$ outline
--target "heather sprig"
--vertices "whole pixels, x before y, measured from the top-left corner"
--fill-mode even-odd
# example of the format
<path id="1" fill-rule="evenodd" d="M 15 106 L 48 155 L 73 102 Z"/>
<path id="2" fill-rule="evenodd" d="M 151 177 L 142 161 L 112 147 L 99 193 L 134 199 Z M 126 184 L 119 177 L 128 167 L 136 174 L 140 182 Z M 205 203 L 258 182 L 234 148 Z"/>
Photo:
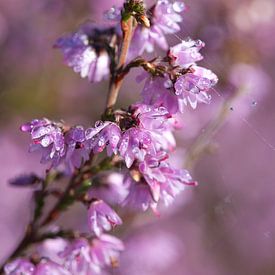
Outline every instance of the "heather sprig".
<path id="1" fill-rule="evenodd" d="M 179 193 L 189 186 L 197 185 L 187 170 L 173 167 L 170 156 L 176 148 L 176 140 L 173 132 L 179 128 L 178 116 L 184 117 L 185 108 L 196 109 L 198 103 L 210 103 L 212 87 L 218 82 L 217 76 L 209 70 L 196 65 L 203 57 L 200 51 L 205 45 L 202 41 L 189 38 L 169 48 L 166 35 L 179 32 L 185 5 L 179 1 L 158 0 L 153 6 L 147 8 L 141 0 L 126 0 L 121 10 L 114 8 L 106 13 L 113 24 L 100 26 L 90 23 L 83 24 L 74 32 L 58 39 L 54 46 L 62 51 L 65 63 L 83 78 L 87 78 L 91 82 L 97 82 L 109 79 L 109 91 L 105 108 L 95 125 L 87 128 L 80 125 L 67 125 L 63 122 L 56 122 L 45 118 L 33 120 L 21 126 L 21 130 L 30 134 L 31 138 L 30 152 L 37 151 L 41 154 L 41 163 L 48 163 L 45 179 L 32 174 L 13 180 L 13 185 L 22 186 L 35 186 L 33 218 L 27 228 L 25 237 L 7 261 L 4 268 L 6 274 L 100 274 L 108 268 L 117 267 L 119 254 L 124 248 L 122 241 L 105 233 L 123 225 L 124 218 L 120 213 L 121 208 L 145 211 L 150 208 L 157 214 L 160 204 L 169 205 Z M 48 227 L 75 202 L 80 202 L 87 210 L 87 218 L 88 232 L 64 231 L 62 228 L 56 232 Z M 142 69 L 137 82 L 146 81 L 141 91 L 141 100 L 122 109 L 116 109 L 116 104 L 123 81 L 133 68 Z M 68 241 L 67 247 L 58 253 L 60 260 L 57 262 L 26 251 L 41 240 L 60 237 Z M 153 52 L 156 46 L 166 51 L 163 56 L 146 59 L 143 54 Z M 56 197 L 56 202 L 52 208 L 46 211 L 45 206 L 47 197 Z M 60 180 L 68 182 L 65 189 L 59 188 Z"/>

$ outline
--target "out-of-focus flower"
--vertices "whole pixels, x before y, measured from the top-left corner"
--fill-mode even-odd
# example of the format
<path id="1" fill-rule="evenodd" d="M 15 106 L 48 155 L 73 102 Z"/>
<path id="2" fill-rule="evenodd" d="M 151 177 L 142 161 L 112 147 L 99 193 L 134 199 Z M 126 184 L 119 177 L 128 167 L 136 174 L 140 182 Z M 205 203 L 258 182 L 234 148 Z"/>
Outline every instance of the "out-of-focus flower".
<path id="1" fill-rule="evenodd" d="M 35 266 L 28 260 L 21 258 L 19 258 L 5 265 L 4 270 L 6 275 L 23 275 L 21 274 L 28 275 L 33 275 L 35 270 Z"/>
<path id="2" fill-rule="evenodd" d="M 68 270 L 73 274 L 79 274 L 83 275 L 90 274 L 99 274 L 102 269 L 108 267 L 113 267 L 117 265 L 119 253 L 124 250 L 124 246 L 122 242 L 118 239 L 114 237 L 109 235 L 103 234 L 99 238 L 92 240 L 90 244 L 86 239 L 82 238 L 76 240 L 65 249 L 64 252 L 60 253 L 60 256 L 65 259 L 65 265 Z"/>
<path id="3" fill-rule="evenodd" d="M 112 229 L 114 226 L 123 224 L 122 223 L 122 221 L 115 211 L 108 205 L 102 200 L 98 200 L 91 203 L 88 213 L 88 223 L 91 231 L 97 235 L 98 236 L 100 236 L 104 231 L 108 231 Z"/>
<path id="4" fill-rule="evenodd" d="M 191 39 L 187 39 L 189 40 L 182 41 L 181 43 L 174 46 L 170 48 L 169 52 L 169 56 L 171 59 L 172 64 L 176 66 L 180 66 L 184 68 L 188 68 L 190 66 L 203 59 L 203 57 L 199 52 L 205 45 L 201 40 L 197 40 L 195 41 Z"/>
<path id="5" fill-rule="evenodd" d="M 30 173 L 25 175 L 19 176 L 9 181 L 10 184 L 14 186 L 21 186 L 25 187 L 26 186 L 30 186 L 34 185 L 34 184 L 39 182 L 40 180 L 34 173 Z"/>
<path id="6" fill-rule="evenodd" d="M 42 259 L 40 263 L 37 266 L 33 275 L 71 275 L 71 273 L 66 269 L 62 266 L 50 260 Z M 26 273 L 22 273 L 20 274 L 24 274 Z"/>
<path id="7" fill-rule="evenodd" d="M 96 264 L 102 268 L 107 267 L 116 267 L 118 264 L 118 260 L 120 252 L 124 251 L 124 246 L 121 240 L 113 236 L 105 234 L 104 234 L 99 238 L 95 239 L 92 241 L 91 254 L 92 259 Z"/>
<path id="8" fill-rule="evenodd" d="M 78 274 L 82 275 L 89 274 L 97 274 L 100 272 L 100 268 L 93 261 L 91 257 L 91 247 L 87 239 L 81 238 L 83 239 L 78 239 L 74 241 L 66 247 L 64 251 L 60 253 L 60 258 L 64 258 L 65 262 L 64 265 L 71 273 L 72 274 Z"/>
<path id="9" fill-rule="evenodd" d="M 127 188 L 123 183 L 123 179 L 124 175 L 121 173 L 115 172 L 111 171 L 113 172 L 102 173 L 96 177 L 95 176 L 94 181 L 99 180 L 100 184 L 96 185 L 93 185 L 91 189 L 89 191 L 89 197 L 91 198 L 95 198 L 100 199 L 108 203 L 109 204 L 115 205 L 119 204 L 124 200 L 128 193 L 128 189 Z"/>
<path id="10" fill-rule="evenodd" d="M 107 51 L 110 46 L 112 36 L 116 35 L 116 29 L 113 27 L 103 27 L 101 28 L 92 24 L 85 24 L 76 32 L 66 36 L 59 38 L 55 44 L 55 47 L 61 49 L 64 55 L 66 64 L 71 67 L 72 67 L 75 72 L 80 74 L 81 78 L 88 78 L 92 82 L 98 82 L 108 77 L 110 72 L 109 68 L 110 64 L 110 59 Z"/>
<path id="11" fill-rule="evenodd" d="M 129 207 L 130 209 L 146 211 L 149 207 L 154 210 L 156 209 L 157 204 L 154 200 L 149 186 L 140 176 L 140 173 L 137 171 L 133 171 L 134 175 L 128 174 L 125 175 L 124 183 L 129 189 L 129 193 L 128 195 L 123 202 L 122 205 Z"/>

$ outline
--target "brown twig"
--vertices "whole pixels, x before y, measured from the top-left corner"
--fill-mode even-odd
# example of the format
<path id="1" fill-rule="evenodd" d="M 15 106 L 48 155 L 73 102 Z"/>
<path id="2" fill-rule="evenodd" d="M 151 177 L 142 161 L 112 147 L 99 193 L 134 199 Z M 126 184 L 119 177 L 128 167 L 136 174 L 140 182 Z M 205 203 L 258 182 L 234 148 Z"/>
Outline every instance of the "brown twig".
<path id="1" fill-rule="evenodd" d="M 117 100 L 118 95 L 121 87 L 122 86 L 123 78 L 120 78 L 118 73 L 125 64 L 127 60 L 127 57 L 135 26 L 136 23 L 134 18 L 131 16 L 128 20 L 124 21 L 122 19 L 121 26 L 123 33 L 123 40 L 120 54 L 117 66 L 115 71 L 114 74 L 111 79 L 109 93 L 107 99 L 106 108 L 107 110 L 113 108 Z"/>

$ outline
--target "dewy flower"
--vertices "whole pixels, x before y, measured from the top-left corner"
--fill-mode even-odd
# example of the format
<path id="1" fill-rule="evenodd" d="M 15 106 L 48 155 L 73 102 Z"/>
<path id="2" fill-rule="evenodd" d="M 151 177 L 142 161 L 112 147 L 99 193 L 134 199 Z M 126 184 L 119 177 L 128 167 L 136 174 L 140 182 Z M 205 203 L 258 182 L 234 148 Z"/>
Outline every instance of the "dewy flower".
<path id="1" fill-rule="evenodd" d="M 35 266 L 28 260 L 21 258 L 19 258 L 5 265 L 4 270 L 6 275 L 22 275 L 20 274 L 29 275 L 33 275 L 35 270 Z"/>
<path id="2" fill-rule="evenodd" d="M 122 220 L 120 218 L 113 209 L 104 202 L 102 200 L 98 200 L 91 203 L 88 213 L 88 223 L 91 231 L 95 233 L 98 237 L 99 236 L 104 232 L 102 231 L 107 231 L 111 230 L 114 226 L 122 224 Z"/>
<path id="3" fill-rule="evenodd" d="M 98 153 L 102 152 L 105 148 L 106 146 L 108 156 L 111 156 L 113 153 L 116 154 L 118 150 L 118 146 L 121 136 L 121 131 L 119 127 L 114 123 L 108 121 L 102 122 L 103 121 L 99 121 L 95 124 L 95 128 L 88 128 L 86 131 L 86 139 L 89 145 L 88 146 L 92 149 L 94 153 Z"/>
<path id="4" fill-rule="evenodd" d="M 218 82 L 218 78 L 214 73 L 209 70 L 198 66 L 194 65 L 189 68 L 187 72 L 176 79 L 175 83 L 172 82 L 166 74 L 164 77 L 148 77 L 143 88 L 142 95 L 144 103 L 149 104 L 153 104 L 157 106 L 164 106 L 172 115 L 178 112 L 182 113 L 184 112 L 184 108 L 189 103 L 192 108 L 195 109 L 198 103 L 209 103 L 211 98 L 208 92 Z"/>
<path id="5" fill-rule="evenodd" d="M 124 158 L 127 168 L 130 168 L 135 160 L 143 160 L 147 152 L 155 152 L 156 150 L 155 143 L 153 142 L 149 131 L 142 129 L 138 127 L 133 127 L 126 130 L 121 139 L 119 150 L 120 155 Z"/>
<path id="6" fill-rule="evenodd" d="M 75 167 L 78 168 L 86 161 L 89 159 L 90 150 L 85 145 L 86 138 L 85 133 L 85 129 L 81 126 L 77 126 L 69 129 L 65 135 L 65 142 L 67 146 L 67 150 L 65 160 L 66 165 L 69 171 L 73 171 Z"/>
<path id="7" fill-rule="evenodd" d="M 142 174 L 146 181 L 150 187 L 153 197 L 156 202 L 161 199 L 166 203 L 164 204 L 169 204 L 174 197 L 188 186 L 196 185 L 196 182 L 193 181 L 188 171 L 181 169 L 176 169 L 171 167 L 167 161 L 168 155 L 164 152 L 159 152 L 156 156 L 147 155 L 144 161 L 139 164 L 139 170 Z"/>
<path id="8" fill-rule="evenodd" d="M 169 56 L 171 59 L 172 64 L 175 66 L 179 66 L 183 68 L 187 68 L 192 65 L 196 63 L 195 62 L 199 61 L 203 59 L 203 57 L 199 52 L 201 48 L 205 46 L 205 44 L 200 40 L 196 40 L 196 41 L 189 39 L 187 40 L 181 42 L 181 43 L 174 46 L 170 48 L 169 52 Z"/>
<path id="9" fill-rule="evenodd" d="M 30 132 L 33 142 L 30 146 L 30 151 L 32 152 L 38 150 L 42 152 L 41 163 L 45 163 L 51 161 L 51 167 L 56 167 L 60 163 L 61 159 L 65 154 L 65 144 L 61 126 L 56 123 L 50 121 L 46 119 L 38 120 L 37 119 L 32 121 L 21 126 L 21 130 L 24 132 Z"/>
<path id="10" fill-rule="evenodd" d="M 95 127 L 89 128 L 85 130 L 82 126 L 78 126 L 72 127 L 65 131 L 62 125 L 51 121 L 47 119 L 40 120 L 34 120 L 21 126 L 21 130 L 25 132 L 30 132 L 33 142 L 30 147 L 30 152 L 37 150 L 42 151 L 42 156 L 41 163 L 51 162 L 50 168 L 55 168 L 62 162 L 64 162 L 68 172 L 74 171 L 74 168 L 78 168 L 90 158 L 90 153 L 93 152 L 94 154 L 102 152 L 106 147 L 108 156 L 110 156 L 114 153 L 116 154 L 118 150 L 118 145 L 120 140 L 121 134 L 120 128 L 115 124 L 109 121 L 103 122 L 100 121 L 96 123 Z"/>
<path id="11" fill-rule="evenodd" d="M 110 59 L 107 51 L 106 44 L 108 48 L 109 47 L 112 36 L 116 34 L 116 29 L 113 27 L 103 27 L 101 28 L 92 24 L 85 24 L 76 32 L 58 39 L 54 46 L 61 49 L 64 55 L 66 64 L 70 67 L 83 78 L 88 78 L 92 82 L 98 82 L 108 77 L 110 72 L 109 68 L 110 64 Z"/>
<path id="12" fill-rule="evenodd" d="M 133 42 L 130 48 L 129 55 L 132 58 L 143 54 L 144 50 L 150 53 L 154 51 L 154 45 L 157 44 L 160 48 L 164 50 L 168 50 L 168 44 L 165 35 L 174 33 L 179 32 L 180 28 L 179 24 L 182 20 L 180 13 L 185 10 L 185 6 L 183 2 L 178 1 L 171 3 L 167 0 L 159 0 L 150 10 L 149 16 L 151 23 L 151 27 L 147 28 L 140 25 L 136 30 L 133 37 Z"/>
<path id="13" fill-rule="evenodd" d="M 187 73 L 179 77 L 174 85 L 175 93 L 178 97 L 179 109 L 182 113 L 185 106 L 189 104 L 194 110 L 197 106 L 198 101 L 199 102 L 208 104 L 211 100 L 211 96 L 207 92 L 217 83 L 218 79 L 216 75 L 209 70 L 202 67 L 194 66 L 191 68 L 192 72 L 191 73 Z"/>

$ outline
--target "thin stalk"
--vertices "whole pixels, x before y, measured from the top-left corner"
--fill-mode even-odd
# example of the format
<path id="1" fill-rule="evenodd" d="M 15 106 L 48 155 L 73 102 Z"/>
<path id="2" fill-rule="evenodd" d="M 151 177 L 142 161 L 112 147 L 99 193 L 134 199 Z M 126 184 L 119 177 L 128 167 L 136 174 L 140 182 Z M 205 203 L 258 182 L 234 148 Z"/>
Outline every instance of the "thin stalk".
<path id="1" fill-rule="evenodd" d="M 107 98 L 106 109 L 112 109 L 113 107 L 116 103 L 118 96 L 119 92 L 123 82 L 123 78 L 120 78 L 118 72 L 122 69 L 126 62 L 129 49 L 133 34 L 135 22 L 135 19 L 131 16 L 128 20 L 124 21 L 122 19 L 121 26 L 123 33 L 123 38 L 121 50 L 119 57 L 117 66 L 114 74 L 111 79 L 109 93 Z"/>

